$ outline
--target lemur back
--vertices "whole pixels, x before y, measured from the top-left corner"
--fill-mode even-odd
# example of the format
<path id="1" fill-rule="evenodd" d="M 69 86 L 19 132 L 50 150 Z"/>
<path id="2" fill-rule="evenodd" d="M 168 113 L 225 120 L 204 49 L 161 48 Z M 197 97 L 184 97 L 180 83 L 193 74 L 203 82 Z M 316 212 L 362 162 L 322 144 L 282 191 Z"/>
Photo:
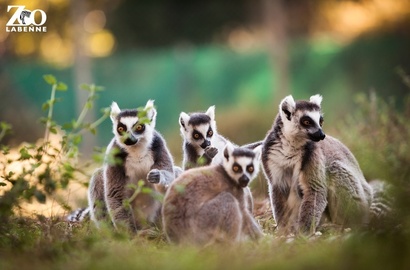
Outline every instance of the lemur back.
<path id="1" fill-rule="evenodd" d="M 293 231 L 308 232 L 314 231 L 326 215 L 332 222 L 347 226 L 359 226 L 367 223 L 369 219 L 369 211 L 372 200 L 372 189 L 365 179 L 355 158 L 348 148 L 335 138 L 324 134 L 322 128 L 323 118 L 320 105 L 322 100 L 320 95 L 311 96 L 310 101 L 294 101 L 292 96 L 287 97 L 279 104 L 279 113 L 263 144 L 262 159 L 264 171 L 267 178 L 271 203 L 278 228 L 285 232 Z"/>
<path id="2" fill-rule="evenodd" d="M 253 150 L 242 148 L 234 148 L 229 142 L 224 151 L 224 158 L 222 164 L 202 167 L 187 170 L 176 179 L 166 193 L 162 213 L 164 229 L 169 241 L 176 243 L 184 243 L 196 245 L 205 245 L 220 242 L 234 242 L 244 240 L 248 238 L 255 240 L 262 236 L 262 231 L 252 215 L 253 202 L 251 193 L 248 185 L 258 172 L 261 147 Z"/>
<path id="3" fill-rule="evenodd" d="M 135 231 L 144 227 L 149 224 L 160 222 L 160 215 L 161 203 L 155 198 L 157 194 L 163 194 L 168 186 L 174 180 L 173 159 L 169 152 L 164 139 L 155 129 L 156 111 L 150 99 L 144 109 L 121 111 L 115 101 L 111 107 L 111 119 L 113 123 L 113 129 L 114 137 L 107 148 L 104 167 L 95 172 L 90 182 L 89 191 L 89 205 L 91 217 L 98 227 L 101 221 L 108 218 L 116 228 L 123 226 Z M 138 187 L 140 179 L 145 187 L 150 187 L 153 193 L 135 192 Z"/>
<path id="4" fill-rule="evenodd" d="M 183 164 L 184 170 L 196 167 L 212 164 L 220 164 L 222 161 L 222 152 L 227 142 L 227 139 L 217 133 L 215 118 L 215 106 L 211 106 L 205 113 L 192 113 L 188 115 L 184 112 L 181 112 L 179 120 L 181 134 L 184 140 L 183 145 L 183 154 L 184 152 Z"/>

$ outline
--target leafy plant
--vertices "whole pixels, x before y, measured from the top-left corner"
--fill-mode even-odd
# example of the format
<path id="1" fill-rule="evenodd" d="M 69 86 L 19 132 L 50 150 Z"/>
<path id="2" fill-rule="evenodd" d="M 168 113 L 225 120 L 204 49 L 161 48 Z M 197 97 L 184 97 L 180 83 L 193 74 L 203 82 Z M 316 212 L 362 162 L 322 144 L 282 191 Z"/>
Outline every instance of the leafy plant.
<path id="1" fill-rule="evenodd" d="M 85 168 L 86 164 L 81 164 L 78 160 L 80 155 L 79 148 L 82 139 L 82 135 L 86 132 L 96 133 L 96 127 L 102 123 L 109 115 L 109 108 L 102 109 L 102 116 L 94 122 L 85 124 L 84 120 L 89 110 L 93 108 L 94 100 L 98 97 L 97 92 L 102 91 L 102 87 L 91 85 L 82 85 L 81 88 L 89 92 L 88 98 L 78 118 L 68 123 L 61 126 L 53 120 L 53 111 L 55 104 L 61 100 L 55 96 L 58 91 L 67 91 L 67 85 L 59 81 L 52 75 L 45 75 L 44 79 L 51 87 L 51 92 L 50 99 L 45 102 L 42 107 L 44 111 L 47 111 L 47 117 L 41 119 L 41 122 L 45 124 L 45 130 L 44 139 L 37 143 L 26 143 L 21 146 L 16 153 L 6 146 L 1 146 L 1 151 L 4 159 L 0 168 L 1 186 L 5 189 L 0 197 L 0 222 L 4 222 L 14 214 L 16 209 L 20 208 L 23 201 L 31 201 L 34 199 L 41 203 L 45 203 L 48 196 L 52 196 L 60 189 L 65 189 L 71 180 L 76 180 L 79 173 L 88 177 Z M 11 128 L 8 124 L 2 122 L 0 125 L 1 130 L 0 135 L 0 141 Z M 51 134 L 56 134 L 57 140 L 51 138 Z M 64 208 L 69 209 L 63 202 L 59 202 Z"/>

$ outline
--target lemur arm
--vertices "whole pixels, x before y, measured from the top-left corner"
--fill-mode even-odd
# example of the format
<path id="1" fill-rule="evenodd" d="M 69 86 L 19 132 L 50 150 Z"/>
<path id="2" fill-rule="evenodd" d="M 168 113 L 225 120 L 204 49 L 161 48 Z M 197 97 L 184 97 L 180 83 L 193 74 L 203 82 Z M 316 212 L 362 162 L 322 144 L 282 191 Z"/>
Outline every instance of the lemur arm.
<path id="1" fill-rule="evenodd" d="M 151 147 L 153 154 L 154 163 L 150 171 L 147 176 L 147 180 L 152 183 L 158 184 L 164 188 L 167 188 L 175 178 L 174 171 L 173 163 L 171 155 L 166 147 L 165 142 L 159 134 L 155 134 Z"/>
<path id="2" fill-rule="evenodd" d="M 217 148 L 213 147 L 207 147 L 205 150 L 203 155 L 199 156 L 196 149 L 190 144 L 185 142 L 184 147 L 184 154 L 186 155 L 184 158 L 184 169 L 186 170 L 197 167 L 204 166 L 211 164 L 213 158 L 217 153 L 218 152 Z"/>
<path id="3" fill-rule="evenodd" d="M 125 174 L 124 168 L 120 166 L 111 165 L 107 165 L 104 172 L 105 195 L 107 207 L 108 212 L 115 227 L 117 228 L 122 225 L 129 226 L 130 228 L 135 230 L 137 226 L 133 221 L 131 209 L 126 209 L 124 206 L 124 198 L 126 198 L 126 185 L 128 180 Z"/>

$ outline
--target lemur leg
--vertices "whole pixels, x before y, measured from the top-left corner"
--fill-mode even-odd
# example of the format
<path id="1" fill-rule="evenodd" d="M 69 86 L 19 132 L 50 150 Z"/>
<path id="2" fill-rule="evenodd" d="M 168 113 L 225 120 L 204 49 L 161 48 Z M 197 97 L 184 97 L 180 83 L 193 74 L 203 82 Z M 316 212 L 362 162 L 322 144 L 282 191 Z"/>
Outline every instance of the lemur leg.
<path id="1" fill-rule="evenodd" d="M 257 223 L 252 214 L 254 205 L 251 191 L 249 187 L 247 187 L 243 189 L 244 193 L 244 200 L 241 207 L 242 208 L 243 220 L 243 226 L 242 231 L 244 236 L 249 236 L 251 239 L 256 240 L 263 236 L 263 233 L 260 227 Z"/>
<path id="2" fill-rule="evenodd" d="M 104 168 L 100 168 L 96 170 L 91 178 L 89 185 L 88 198 L 90 213 L 91 221 L 92 219 L 98 228 L 100 222 L 106 220 L 108 216 L 107 209 L 105 202 L 104 191 Z"/>
<path id="3" fill-rule="evenodd" d="M 125 175 L 124 171 L 114 166 L 107 166 L 104 172 L 105 196 L 107 207 L 108 212 L 110 216 L 114 226 L 118 229 L 120 226 L 124 226 L 132 230 L 136 231 L 139 226 L 135 222 L 131 209 L 126 209 L 123 201 L 131 196 L 128 196 L 126 186 L 128 182 L 128 179 Z"/>
<path id="4" fill-rule="evenodd" d="M 260 227 L 257 223 L 252 214 L 246 210 L 242 212 L 243 216 L 243 226 L 242 230 L 244 235 L 247 236 L 249 236 L 252 240 L 256 240 L 262 237 L 263 235 L 263 233 Z"/>

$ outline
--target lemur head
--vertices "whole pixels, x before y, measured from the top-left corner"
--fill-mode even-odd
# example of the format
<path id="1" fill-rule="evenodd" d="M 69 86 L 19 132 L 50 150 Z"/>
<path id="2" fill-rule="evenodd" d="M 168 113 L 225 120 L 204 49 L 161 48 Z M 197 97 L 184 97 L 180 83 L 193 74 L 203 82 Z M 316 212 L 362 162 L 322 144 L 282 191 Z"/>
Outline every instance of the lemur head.
<path id="1" fill-rule="evenodd" d="M 156 118 L 156 110 L 154 107 L 154 100 L 149 100 L 146 104 L 145 108 L 120 110 L 116 102 L 113 102 L 111 106 L 111 112 L 110 117 L 113 123 L 113 132 L 115 136 L 117 142 L 120 146 L 125 147 L 130 147 L 135 145 L 139 145 L 143 143 L 149 142 L 152 140 L 153 132 L 155 128 Z"/>
<path id="2" fill-rule="evenodd" d="M 204 149 L 211 145 L 211 139 L 216 133 L 215 110 L 215 106 L 211 106 L 205 113 L 193 113 L 189 115 L 184 112 L 181 112 L 179 120 L 181 133 L 187 142 L 195 147 Z"/>
<path id="3" fill-rule="evenodd" d="M 253 150 L 246 148 L 239 147 L 235 148 L 229 141 L 224 149 L 224 153 L 223 166 L 225 170 L 230 177 L 238 186 L 243 188 L 247 186 L 255 177 L 258 173 L 260 165 L 260 161 L 262 146 L 258 146 Z"/>
<path id="4" fill-rule="evenodd" d="M 311 96 L 309 101 L 297 101 L 296 103 L 290 94 L 282 100 L 279 106 L 279 111 L 281 119 L 283 123 L 283 134 L 287 139 L 306 140 L 310 140 L 317 142 L 324 139 L 325 135 L 322 129 L 323 121 L 323 116 L 321 112 L 321 106 L 322 96 L 318 95 Z"/>

